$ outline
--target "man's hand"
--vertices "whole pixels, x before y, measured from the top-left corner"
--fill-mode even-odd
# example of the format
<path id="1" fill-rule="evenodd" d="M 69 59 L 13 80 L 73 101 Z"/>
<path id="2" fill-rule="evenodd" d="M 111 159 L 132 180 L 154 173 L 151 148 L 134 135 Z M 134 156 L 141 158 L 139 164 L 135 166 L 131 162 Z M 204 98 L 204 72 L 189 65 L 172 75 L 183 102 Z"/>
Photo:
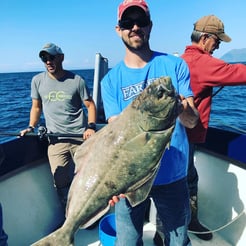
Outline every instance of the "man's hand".
<path id="1" fill-rule="evenodd" d="M 86 140 L 92 135 L 95 134 L 95 130 L 91 129 L 88 128 L 83 134 L 83 139 Z"/>
<path id="2" fill-rule="evenodd" d="M 29 126 L 29 127 L 25 129 L 20 131 L 20 136 L 22 137 L 26 134 L 34 131 L 34 127 Z"/>
<path id="3" fill-rule="evenodd" d="M 123 194 L 121 194 L 117 196 L 113 196 L 111 200 L 109 200 L 110 207 L 111 205 L 113 207 L 118 201 L 119 203 L 120 198 L 124 198 L 127 197 Z"/>
<path id="4" fill-rule="evenodd" d="M 196 125 L 199 119 L 199 113 L 197 109 L 195 108 L 194 101 L 193 97 L 184 98 L 181 94 L 180 96 L 181 102 L 183 106 L 183 110 L 181 114 L 179 114 L 179 118 L 181 122 L 185 127 L 190 128 L 194 128 Z"/>

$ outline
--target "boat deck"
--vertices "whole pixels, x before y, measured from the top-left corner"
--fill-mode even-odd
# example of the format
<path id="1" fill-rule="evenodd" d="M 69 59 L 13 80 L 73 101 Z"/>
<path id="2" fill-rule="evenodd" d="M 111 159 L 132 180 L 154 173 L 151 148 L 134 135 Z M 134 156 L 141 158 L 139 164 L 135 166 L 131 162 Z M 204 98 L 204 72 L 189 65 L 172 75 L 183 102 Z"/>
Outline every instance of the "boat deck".
<path id="1" fill-rule="evenodd" d="M 44 159 L 28 165 L 1 177 L 0 180 L 0 195 L 3 208 L 3 212 L 4 230 L 9 234 L 9 246 L 27 246 L 53 231 L 62 220 L 62 210 L 55 190 L 53 186 L 52 177 L 47 159 Z M 199 187 L 199 218 L 202 223 L 212 230 L 223 227 L 224 228 L 214 233 L 212 241 L 202 241 L 193 234 L 189 234 L 193 246 L 242 246 L 246 245 L 246 235 L 245 231 L 246 217 L 244 210 L 246 197 L 243 187 L 245 187 L 245 170 L 224 161 L 208 155 L 202 152 L 198 152 L 195 157 L 199 160 L 198 171 L 204 175 L 200 175 Z M 100 246 L 98 226 L 92 230 L 79 230 L 75 236 L 75 246 Z M 146 223 L 144 227 L 144 233 L 143 237 L 145 246 L 154 246 L 153 239 L 155 231 L 155 225 L 152 223 Z M 232 213 L 232 207 L 237 211 Z M 229 222 L 230 225 L 225 227 Z M 110 212 L 114 212 L 111 208 Z"/>
<path id="2" fill-rule="evenodd" d="M 92 230 L 79 230 L 76 235 L 75 242 L 75 246 L 86 246 L 84 245 L 91 246 L 101 246 L 101 244 L 99 238 L 98 227 L 97 227 Z M 233 246 L 233 245 L 225 241 L 218 233 L 214 233 L 213 235 L 213 239 L 209 241 L 204 241 L 200 239 L 193 234 L 189 233 L 189 236 L 191 240 L 192 244 L 192 246 Z M 154 242 L 153 244 L 153 239 L 155 231 L 155 226 L 151 223 L 146 223 L 144 227 L 144 233 L 143 237 L 144 241 L 144 246 L 155 246 Z"/>

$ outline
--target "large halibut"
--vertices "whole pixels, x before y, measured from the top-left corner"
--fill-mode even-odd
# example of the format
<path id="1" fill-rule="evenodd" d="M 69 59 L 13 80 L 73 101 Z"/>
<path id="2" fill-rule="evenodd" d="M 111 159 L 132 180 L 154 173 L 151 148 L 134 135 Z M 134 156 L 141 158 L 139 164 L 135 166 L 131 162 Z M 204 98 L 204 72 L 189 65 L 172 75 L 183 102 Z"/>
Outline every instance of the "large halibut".
<path id="1" fill-rule="evenodd" d="M 66 218 L 63 226 L 46 237 L 33 244 L 34 246 L 47 245 L 53 245 L 66 246 L 73 245 L 75 232 L 81 227 L 85 228 L 92 224 L 108 211 L 109 207 L 108 202 L 113 196 L 121 193 L 125 193 L 131 205 L 135 206 L 147 198 L 153 182 L 159 167 L 159 162 L 164 152 L 170 141 L 176 119 L 182 108 L 178 95 L 177 95 L 169 77 L 162 77 L 157 79 L 146 88 L 142 92 L 113 122 L 107 125 L 100 130 L 78 148 L 75 154 L 75 159 L 76 169 L 74 178 L 69 191 Z"/>

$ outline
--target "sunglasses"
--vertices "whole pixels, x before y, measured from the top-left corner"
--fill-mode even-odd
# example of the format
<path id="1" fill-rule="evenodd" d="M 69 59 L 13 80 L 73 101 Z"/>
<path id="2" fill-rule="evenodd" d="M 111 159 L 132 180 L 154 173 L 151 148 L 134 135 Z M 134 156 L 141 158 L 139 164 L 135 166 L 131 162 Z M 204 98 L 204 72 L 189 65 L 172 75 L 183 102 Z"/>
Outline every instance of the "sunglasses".
<path id="1" fill-rule="evenodd" d="M 136 25 L 141 28 L 148 26 L 150 23 L 150 19 L 148 18 L 140 18 L 136 19 L 129 19 L 119 20 L 118 24 L 121 29 L 131 29 Z"/>
<path id="2" fill-rule="evenodd" d="M 56 57 L 55 55 L 44 55 L 40 57 L 43 62 L 46 63 L 48 61 L 54 61 Z"/>
<path id="3" fill-rule="evenodd" d="M 208 37 L 214 39 L 216 47 L 217 46 L 219 46 L 221 42 L 221 40 L 216 36 L 212 34 L 209 34 Z"/>

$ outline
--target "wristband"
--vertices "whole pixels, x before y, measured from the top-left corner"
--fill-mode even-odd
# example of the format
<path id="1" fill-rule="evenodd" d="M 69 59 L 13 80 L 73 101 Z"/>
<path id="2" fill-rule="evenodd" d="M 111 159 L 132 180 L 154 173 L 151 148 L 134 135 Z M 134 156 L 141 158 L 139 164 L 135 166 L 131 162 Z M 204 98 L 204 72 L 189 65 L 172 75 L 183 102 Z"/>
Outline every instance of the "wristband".
<path id="1" fill-rule="evenodd" d="M 34 127 L 32 126 L 28 126 L 28 128 L 26 129 L 29 129 L 32 133 L 34 131 Z"/>
<path id="2" fill-rule="evenodd" d="M 91 129 L 95 131 L 96 131 L 96 124 L 94 123 L 88 123 L 88 125 L 87 129 Z"/>

